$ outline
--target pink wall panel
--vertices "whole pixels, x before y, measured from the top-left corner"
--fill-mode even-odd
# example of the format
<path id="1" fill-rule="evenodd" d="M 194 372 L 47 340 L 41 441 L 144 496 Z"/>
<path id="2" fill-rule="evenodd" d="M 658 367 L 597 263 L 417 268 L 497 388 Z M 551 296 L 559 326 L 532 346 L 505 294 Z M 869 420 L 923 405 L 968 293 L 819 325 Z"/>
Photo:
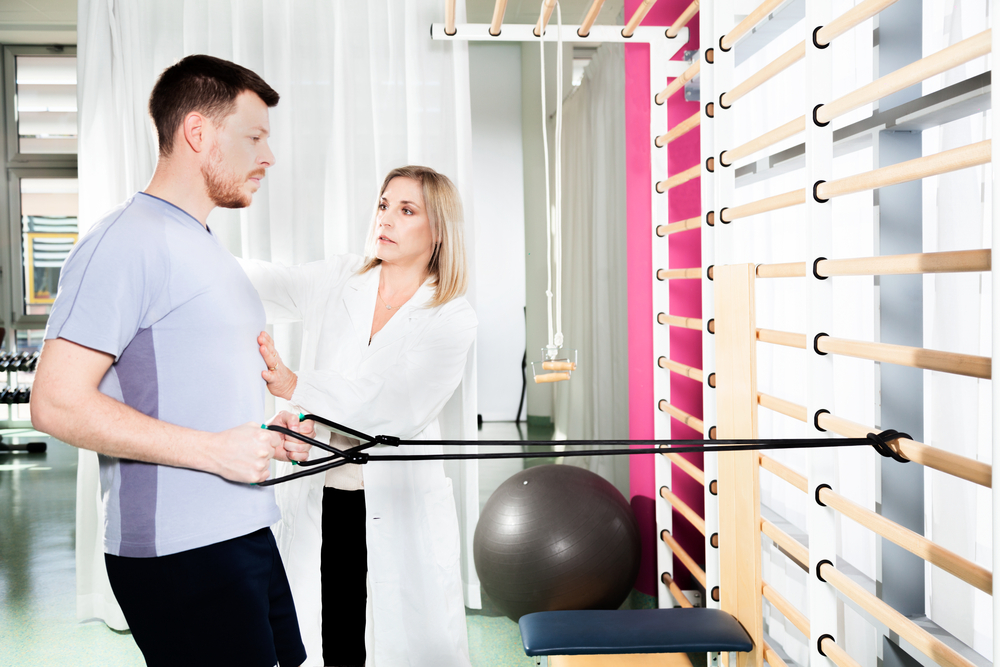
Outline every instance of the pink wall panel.
<path id="1" fill-rule="evenodd" d="M 647 439 L 654 437 L 654 412 L 657 398 L 653 394 L 653 372 L 667 372 L 656 367 L 652 341 L 652 263 L 650 243 L 651 215 L 650 133 L 662 134 L 665 128 L 651 128 L 649 105 L 652 93 L 649 83 L 649 50 L 646 44 L 625 44 L 626 96 L 626 155 L 628 239 L 629 382 L 630 438 Z M 654 462 L 651 457 L 634 457 L 631 461 L 631 501 L 642 532 L 643 558 L 636 589 L 650 595 L 656 595 L 656 547 Z M 668 236 L 671 268 L 683 268 L 700 266 L 700 235 L 695 231 Z M 699 281 L 673 281 L 670 285 L 671 314 L 700 317 L 701 309 Z M 701 337 L 700 332 L 671 328 L 671 358 L 701 368 Z M 695 180 L 671 192 L 669 217 L 671 222 L 700 215 L 699 180 Z M 670 176 L 690 167 L 699 160 L 698 131 L 694 131 L 669 146 L 668 171 Z M 701 384 L 673 375 L 671 379 L 671 402 L 695 416 L 702 417 Z M 643 25 L 671 25 L 691 0 L 659 0 L 645 17 Z M 704 539 L 675 512 L 673 532 L 692 556 L 704 562 Z M 679 471 L 675 471 L 673 491 L 697 510 L 703 510 L 703 488 Z M 681 92 L 668 101 L 668 123 L 672 127 L 698 110 L 698 102 L 685 102 Z M 700 435 L 674 420 L 672 424 L 672 438 L 696 438 Z M 688 25 L 693 38 L 675 57 L 682 60 L 684 51 L 698 48 L 697 17 Z M 675 563 L 675 576 L 681 588 L 696 588 L 681 564 Z M 640 4 L 640 0 L 624 0 L 626 21 Z M 687 456 L 701 466 L 700 454 Z"/>

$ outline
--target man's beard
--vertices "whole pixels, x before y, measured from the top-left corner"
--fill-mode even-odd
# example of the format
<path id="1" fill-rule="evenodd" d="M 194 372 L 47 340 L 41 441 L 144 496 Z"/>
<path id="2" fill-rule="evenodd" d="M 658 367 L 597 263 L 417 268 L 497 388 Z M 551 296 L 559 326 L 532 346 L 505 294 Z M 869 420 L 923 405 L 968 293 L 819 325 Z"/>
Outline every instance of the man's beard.
<path id="1" fill-rule="evenodd" d="M 210 198 L 215 205 L 222 208 L 238 209 L 248 207 L 252 202 L 252 193 L 248 193 L 243 190 L 243 185 L 250 177 L 264 177 L 264 169 L 253 172 L 246 177 L 241 179 L 223 168 L 221 152 L 216 145 L 211 151 L 210 159 L 201 169 L 205 184 Z"/>

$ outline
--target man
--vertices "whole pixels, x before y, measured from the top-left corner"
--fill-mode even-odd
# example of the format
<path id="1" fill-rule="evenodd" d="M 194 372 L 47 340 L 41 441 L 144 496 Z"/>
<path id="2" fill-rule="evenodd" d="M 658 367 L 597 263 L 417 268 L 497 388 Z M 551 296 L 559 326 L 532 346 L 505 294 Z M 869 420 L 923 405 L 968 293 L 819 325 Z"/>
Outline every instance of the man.
<path id="1" fill-rule="evenodd" d="M 309 447 L 261 428 L 264 404 L 263 362 L 255 339 L 266 323 L 262 304 L 244 272 L 205 224 L 213 207 L 247 207 L 274 158 L 268 146 L 268 111 L 280 98 L 257 74 L 227 61 L 200 55 L 185 58 L 162 73 L 148 102 L 159 140 L 159 160 L 148 187 L 106 215 L 78 244 L 62 268 L 59 292 L 51 313 L 31 399 L 32 424 L 68 444 L 98 452 L 106 516 L 105 551 L 110 583 L 148 665 L 232 665 L 269 667 L 301 664 L 306 658 L 287 581 L 269 526 L 280 519 L 271 489 L 252 485 L 268 478 L 270 458 L 306 460 Z M 285 412 L 277 421 L 290 428 L 297 420 Z"/>

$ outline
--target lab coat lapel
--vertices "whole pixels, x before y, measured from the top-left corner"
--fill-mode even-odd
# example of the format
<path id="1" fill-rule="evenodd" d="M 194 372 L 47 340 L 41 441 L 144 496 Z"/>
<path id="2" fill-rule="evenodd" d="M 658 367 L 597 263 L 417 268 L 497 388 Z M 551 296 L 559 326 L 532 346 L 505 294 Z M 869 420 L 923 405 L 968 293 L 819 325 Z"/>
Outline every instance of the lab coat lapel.
<path id="1" fill-rule="evenodd" d="M 381 267 L 377 266 L 364 274 L 356 275 L 351 278 L 344 289 L 344 304 L 350 318 L 360 346 L 363 350 L 368 348 L 372 325 L 377 289 Z"/>
<path id="2" fill-rule="evenodd" d="M 386 324 L 380 332 L 373 338 L 368 353 L 373 353 L 379 349 L 387 346 L 404 336 L 412 330 L 417 321 L 429 314 L 430 310 L 426 306 L 433 296 L 434 288 L 425 282 L 411 298 Z"/>

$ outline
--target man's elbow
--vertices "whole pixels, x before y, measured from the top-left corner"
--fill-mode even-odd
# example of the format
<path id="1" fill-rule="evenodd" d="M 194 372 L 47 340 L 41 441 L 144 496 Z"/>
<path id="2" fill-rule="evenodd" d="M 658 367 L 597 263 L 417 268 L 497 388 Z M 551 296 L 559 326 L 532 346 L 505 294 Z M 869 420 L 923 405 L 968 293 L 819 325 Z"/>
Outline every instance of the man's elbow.
<path id="1" fill-rule="evenodd" d="M 36 430 L 51 435 L 57 435 L 53 432 L 58 430 L 58 409 L 54 403 L 50 388 L 46 385 L 39 386 L 35 385 L 32 389 L 29 403 L 32 427 Z"/>

